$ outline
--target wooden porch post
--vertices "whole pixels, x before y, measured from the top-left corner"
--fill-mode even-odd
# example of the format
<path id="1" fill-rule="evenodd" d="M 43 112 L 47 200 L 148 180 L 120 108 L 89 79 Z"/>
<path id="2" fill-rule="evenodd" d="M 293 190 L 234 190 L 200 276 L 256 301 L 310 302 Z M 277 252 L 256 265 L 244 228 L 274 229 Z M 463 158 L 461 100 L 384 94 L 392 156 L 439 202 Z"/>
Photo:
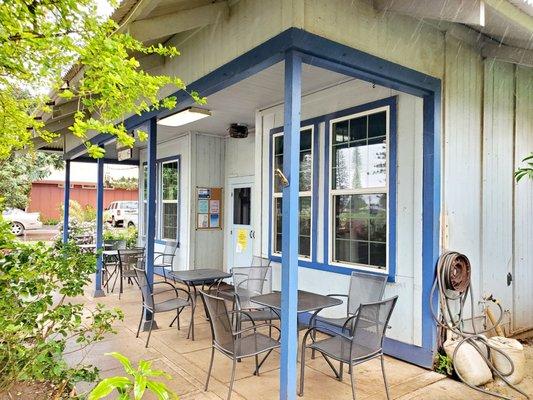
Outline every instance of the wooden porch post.
<path id="1" fill-rule="evenodd" d="M 65 164 L 65 170 L 64 193 L 64 199 L 63 222 L 63 243 L 67 243 L 69 236 L 69 213 L 70 191 L 70 165 L 71 161 L 66 159 Z"/>
<path id="2" fill-rule="evenodd" d="M 101 297 L 105 296 L 104 292 L 102 289 L 102 278 L 103 256 L 101 251 L 103 246 L 103 212 L 104 204 L 103 206 L 104 184 L 104 158 L 97 159 L 97 193 L 96 216 L 96 241 L 97 263 L 97 267 L 95 279 L 95 289 L 93 297 Z"/>
<path id="3" fill-rule="evenodd" d="M 280 400 L 292 400 L 296 398 L 297 360 L 298 337 L 297 326 L 298 258 L 299 202 L 299 166 L 300 132 L 301 90 L 301 57 L 292 51 L 288 51 L 285 56 L 284 131 L 283 171 L 290 184 L 283 188 L 282 213 L 282 269 L 281 292 L 281 354 L 280 377 Z"/>
<path id="4" fill-rule="evenodd" d="M 147 153 L 147 200 L 146 252 L 146 260 L 145 267 L 149 285 L 153 285 L 154 273 L 154 248 L 156 216 L 156 189 L 157 173 L 156 169 L 157 145 L 157 122 L 156 118 L 152 118 L 149 122 Z M 147 324 L 153 317 L 152 313 L 146 312 L 145 319 L 144 330 L 148 329 L 149 325 Z M 154 320 L 154 328 L 157 327 Z"/>

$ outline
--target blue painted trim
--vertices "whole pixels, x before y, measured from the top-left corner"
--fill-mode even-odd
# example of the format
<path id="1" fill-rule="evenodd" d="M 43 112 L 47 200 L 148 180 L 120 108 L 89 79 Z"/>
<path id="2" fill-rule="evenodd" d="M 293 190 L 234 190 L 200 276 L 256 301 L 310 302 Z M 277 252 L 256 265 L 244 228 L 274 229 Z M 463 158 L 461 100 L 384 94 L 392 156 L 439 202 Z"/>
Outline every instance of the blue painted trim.
<path id="1" fill-rule="evenodd" d="M 301 95 L 301 58 L 293 52 L 287 52 L 285 57 L 284 120 L 284 129 L 283 142 L 284 146 L 283 171 L 290 184 L 283 188 L 282 217 L 282 253 L 281 310 L 280 399 L 285 400 L 296 400 L 297 356 L 298 343 L 297 320 L 298 262 L 299 177 L 300 129 Z"/>
<path id="2" fill-rule="evenodd" d="M 96 241 L 97 263 L 97 267 L 95 279 L 95 295 L 102 293 L 102 277 L 103 257 L 102 253 L 103 245 L 103 218 L 104 206 L 103 202 L 104 190 L 104 163 L 103 159 L 99 159 L 97 163 L 97 172 L 96 217 Z"/>
<path id="3" fill-rule="evenodd" d="M 156 173 L 157 169 L 156 161 L 157 143 L 157 124 L 155 118 L 150 120 L 148 134 L 147 163 L 148 169 L 147 178 L 148 176 L 147 193 L 147 216 L 146 239 L 146 272 L 148 279 L 148 284 L 153 285 L 154 263 L 154 247 L 155 233 L 156 201 L 157 195 L 156 191 L 157 177 Z M 147 313 L 146 317 L 147 321 L 153 317 Z"/>
<path id="4" fill-rule="evenodd" d="M 67 243 L 69 239 L 69 216 L 70 194 L 70 181 L 71 183 L 70 174 L 71 170 L 70 165 L 70 161 L 66 159 L 65 164 L 65 176 L 64 189 L 63 212 L 63 243 Z"/>
<path id="5" fill-rule="evenodd" d="M 389 155 L 388 193 L 389 199 L 388 220 L 389 228 L 388 243 L 389 253 L 388 258 L 389 264 L 388 281 L 393 283 L 396 279 L 396 234 L 397 204 L 396 200 L 397 182 L 397 96 L 389 97 L 309 119 L 302 122 L 301 127 L 312 125 L 316 128 L 314 129 L 313 180 L 313 189 L 312 193 L 313 203 L 313 213 L 312 228 L 316 227 L 318 220 L 318 198 L 321 194 L 318 185 L 318 171 L 319 165 L 318 158 L 319 134 L 318 127 L 320 123 L 324 123 L 326 128 L 325 143 L 326 148 L 325 153 L 324 173 L 325 179 L 324 191 L 321 193 L 324 197 L 324 262 L 318 262 L 316 253 L 317 235 L 312 234 L 313 246 L 313 253 L 310 261 L 299 259 L 299 266 L 347 275 L 351 275 L 354 270 L 359 270 L 365 273 L 383 275 L 379 270 L 371 271 L 361 269 L 356 266 L 346 267 L 335 265 L 329 263 L 329 237 L 331 233 L 329 223 L 329 171 L 329 149 L 330 141 L 329 126 L 331 120 L 387 106 L 389 107 Z M 280 262 L 281 258 L 273 254 L 272 228 L 273 216 L 272 199 L 269 204 L 269 253 L 271 260 Z M 273 153 L 272 138 L 274 134 L 283 132 L 283 127 L 277 127 L 270 130 L 270 175 L 269 180 L 271 200 L 273 195 L 272 181 L 273 167 L 272 163 Z"/>
<path id="6" fill-rule="evenodd" d="M 108 158 L 103 158 L 105 164 L 127 165 L 138 166 L 139 164 L 139 160 L 129 160 L 119 161 L 114 159 Z M 78 157 L 70 161 L 76 162 L 85 163 L 96 163 L 97 159 L 89 157 L 84 156 L 82 157 Z"/>
<path id="7" fill-rule="evenodd" d="M 441 94 L 440 89 L 431 94 L 424 97 L 423 109 L 423 205 L 422 223 L 423 227 L 422 250 L 422 264 L 423 268 L 422 287 L 422 344 L 424 348 L 434 351 L 436 347 L 436 323 L 433 318 L 429 305 L 431 289 L 436 272 L 436 266 L 440 251 L 440 178 L 441 174 L 440 167 L 441 158 L 440 151 L 440 122 Z"/>

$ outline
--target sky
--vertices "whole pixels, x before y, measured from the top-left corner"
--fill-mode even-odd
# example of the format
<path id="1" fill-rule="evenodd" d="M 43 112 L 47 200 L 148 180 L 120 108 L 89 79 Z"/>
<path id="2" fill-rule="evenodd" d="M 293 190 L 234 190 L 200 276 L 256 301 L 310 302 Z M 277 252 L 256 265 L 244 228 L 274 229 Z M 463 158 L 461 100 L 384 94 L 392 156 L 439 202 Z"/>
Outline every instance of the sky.
<path id="1" fill-rule="evenodd" d="M 96 163 L 81 163 L 71 162 L 71 181 L 78 182 L 82 182 L 95 183 L 97 175 L 97 167 Z M 138 166 L 123 165 L 105 164 L 104 174 L 116 179 L 122 177 L 138 177 Z M 51 175 L 43 181 L 63 181 L 65 176 L 64 170 L 52 170 Z"/>

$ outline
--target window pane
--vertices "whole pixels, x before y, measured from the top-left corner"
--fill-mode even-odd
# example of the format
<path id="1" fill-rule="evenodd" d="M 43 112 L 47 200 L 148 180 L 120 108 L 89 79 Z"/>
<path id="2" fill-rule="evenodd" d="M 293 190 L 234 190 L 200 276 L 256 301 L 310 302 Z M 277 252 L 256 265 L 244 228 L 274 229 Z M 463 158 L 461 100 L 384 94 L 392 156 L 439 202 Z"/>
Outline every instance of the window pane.
<path id="1" fill-rule="evenodd" d="M 381 187 L 386 186 L 387 167 L 386 166 L 387 151 L 385 137 L 381 137 L 368 140 L 368 178 L 366 187 Z"/>
<path id="2" fill-rule="evenodd" d="M 311 245 L 311 226 L 312 222 L 311 215 L 311 197 L 309 196 L 302 197 L 301 196 L 299 200 L 299 255 L 306 257 L 310 257 Z"/>
<path id="3" fill-rule="evenodd" d="M 333 124 L 333 130 L 332 128 L 333 136 L 333 143 L 337 144 L 338 143 L 343 143 L 349 141 L 350 136 L 349 135 L 349 121 L 340 121 L 342 122 L 337 122 Z"/>
<path id="4" fill-rule="evenodd" d="M 239 225 L 250 225 L 251 217 L 251 190 L 250 186 L 245 188 L 234 188 L 233 199 L 234 204 L 233 211 L 233 223 Z"/>
<path id="5" fill-rule="evenodd" d="M 305 257 L 310 257 L 311 253 L 311 227 L 312 223 L 311 212 L 311 205 L 312 203 L 311 196 L 301 196 L 299 202 L 299 206 L 300 210 L 299 215 L 299 255 Z M 273 253 L 281 253 L 282 247 L 282 198 L 278 197 L 274 199 L 274 206 L 273 215 L 274 219 L 273 224 L 273 234 L 274 238 L 273 249 Z"/>
<path id="6" fill-rule="evenodd" d="M 312 155 L 310 150 L 308 151 L 300 153 L 300 172 L 299 191 L 310 191 L 312 186 Z"/>
<path id="7" fill-rule="evenodd" d="M 351 119 L 350 122 L 350 140 L 353 141 L 359 140 L 363 140 L 367 138 L 367 116 Z"/>
<path id="8" fill-rule="evenodd" d="M 163 239 L 171 239 L 175 240 L 177 237 L 177 218 L 178 220 L 177 212 L 178 206 L 177 208 L 177 203 L 163 203 Z"/>
<path id="9" fill-rule="evenodd" d="M 147 199 L 148 181 L 148 170 L 147 165 L 144 165 L 143 168 L 143 199 L 145 200 Z"/>
<path id="10" fill-rule="evenodd" d="M 333 189 L 350 189 L 363 188 L 367 186 L 367 166 L 366 162 L 367 156 L 367 152 L 366 141 L 356 141 L 333 147 Z"/>
<path id="11" fill-rule="evenodd" d="M 337 195 L 333 196 L 334 212 L 334 235 L 335 239 L 333 261 L 376 266 L 384 268 L 386 263 L 387 201 L 387 194 L 359 194 Z"/>
<path id="12" fill-rule="evenodd" d="M 273 213 L 274 221 L 273 225 L 274 235 L 274 247 L 273 252 L 277 253 L 281 253 L 282 245 L 282 198 L 275 198 L 274 203 L 274 208 Z"/>
<path id="13" fill-rule="evenodd" d="M 167 163 L 163 164 L 162 169 L 162 178 L 163 190 L 162 192 L 163 200 L 178 200 L 178 161 L 175 162 Z"/>
<path id="14" fill-rule="evenodd" d="M 383 111 L 378 113 L 372 114 L 368 116 L 368 137 L 370 138 L 380 136 L 386 136 L 386 113 L 387 112 Z"/>
<path id="15" fill-rule="evenodd" d="M 302 130 L 300 136 L 300 154 L 299 158 L 300 162 L 299 191 L 310 191 L 312 186 L 312 129 Z M 274 136 L 274 166 L 273 164 L 274 193 L 282 193 L 282 188 L 279 178 L 274 173 L 277 168 L 283 171 L 283 136 Z"/>

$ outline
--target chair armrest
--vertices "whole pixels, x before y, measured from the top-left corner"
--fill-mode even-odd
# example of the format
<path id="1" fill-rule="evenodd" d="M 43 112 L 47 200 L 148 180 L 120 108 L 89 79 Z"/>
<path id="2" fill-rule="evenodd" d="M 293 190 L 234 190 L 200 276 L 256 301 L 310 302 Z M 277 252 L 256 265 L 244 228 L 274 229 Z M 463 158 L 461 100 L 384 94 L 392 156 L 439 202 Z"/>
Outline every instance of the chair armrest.
<path id="1" fill-rule="evenodd" d="M 236 332 L 233 332 L 233 335 L 236 336 L 248 331 L 252 330 L 256 331 L 258 328 L 267 327 L 271 327 L 275 329 L 280 333 L 281 333 L 280 328 L 275 325 L 271 323 L 264 323 L 257 325 L 253 325 L 242 329 Z"/>
<path id="2" fill-rule="evenodd" d="M 172 291 L 174 291 L 176 295 L 176 297 L 179 297 L 178 292 L 179 288 L 178 288 L 171 283 L 167 281 L 158 281 L 160 282 L 155 282 L 154 281 L 153 286 L 163 284 L 168 285 L 172 288 L 161 292 L 155 293 L 153 293 L 154 297 L 156 295 L 160 295 L 160 294 Z"/>
<path id="3" fill-rule="evenodd" d="M 329 329 L 326 327 L 321 327 L 319 328 L 315 326 L 313 326 L 306 331 L 304 338 L 304 342 L 309 334 L 313 331 L 317 331 L 323 333 L 325 333 L 331 336 L 339 336 L 351 341 L 353 338 L 352 336 L 346 335 L 340 332 L 334 331 L 333 329 Z"/>
<path id="4" fill-rule="evenodd" d="M 331 294 L 327 294 L 328 297 L 341 297 L 348 298 L 350 297 L 346 294 L 338 294 L 335 293 Z"/>

